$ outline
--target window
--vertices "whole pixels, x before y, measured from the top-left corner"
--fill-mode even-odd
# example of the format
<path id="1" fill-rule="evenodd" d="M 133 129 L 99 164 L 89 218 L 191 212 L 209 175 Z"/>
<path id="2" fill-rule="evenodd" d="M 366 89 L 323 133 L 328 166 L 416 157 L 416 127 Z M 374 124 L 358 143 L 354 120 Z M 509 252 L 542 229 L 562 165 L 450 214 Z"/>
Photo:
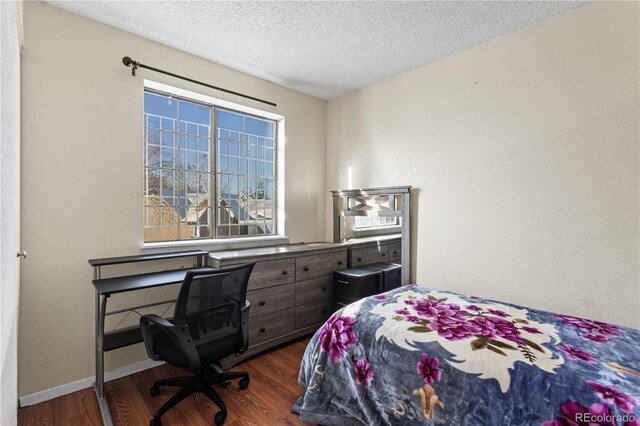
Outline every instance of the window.
<path id="1" fill-rule="evenodd" d="M 145 88 L 144 100 L 144 242 L 176 241 L 272 235 L 276 235 L 276 187 L 276 138 L 278 122 L 272 119 L 173 94 Z"/>

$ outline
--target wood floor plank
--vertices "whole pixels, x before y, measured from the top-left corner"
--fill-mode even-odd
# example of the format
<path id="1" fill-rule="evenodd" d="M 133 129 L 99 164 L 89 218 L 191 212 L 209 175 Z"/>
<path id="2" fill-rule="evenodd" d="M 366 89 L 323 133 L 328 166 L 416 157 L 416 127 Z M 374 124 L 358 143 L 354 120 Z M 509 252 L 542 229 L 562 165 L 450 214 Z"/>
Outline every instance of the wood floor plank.
<path id="1" fill-rule="evenodd" d="M 293 426 L 306 425 L 289 410 L 301 393 L 297 380 L 300 363 L 309 337 L 294 341 L 253 357 L 235 366 L 231 371 L 249 371 L 251 381 L 248 389 L 240 390 L 237 379 L 227 388 L 215 385 L 215 389 L 227 405 L 228 416 L 224 426 L 257 426 L 272 425 Z M 149 389 L 156 380 L 163 378 L 189 375 L 186 371 L 166 364 L 162 364 L 157 367 L 106 383 L 106 392 L 115 426 L 146 426 L 155 412 L 179 389 L 174 387 L 163 388 L 157 397 L 149 396 Z M 18 426 L 41 425 L 45 426 L 70 425 L 85 426 L 102 424 L 99 408 L 93 390 L 89 388 L 31 406 L 20 408 L 18 414 Z M 209 426 L 213 424 L 213 417 L 220 409 L 203 394 L 197 394 L 189 397 L 162 416 L 163 426 Z"/>

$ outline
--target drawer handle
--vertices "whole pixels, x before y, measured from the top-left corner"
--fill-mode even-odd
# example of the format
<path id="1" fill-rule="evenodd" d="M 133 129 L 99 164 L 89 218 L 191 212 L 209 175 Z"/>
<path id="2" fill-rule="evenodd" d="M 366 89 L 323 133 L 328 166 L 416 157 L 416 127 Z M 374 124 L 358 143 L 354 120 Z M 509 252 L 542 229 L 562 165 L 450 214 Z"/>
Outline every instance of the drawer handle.
<path id="1" fill-rule="evenodd" d="M 259 305 L 262 306 L 264 306 L 266 303 L 266 301 L 262 300 L 260 302 L 259 300 Z"/>
<path id="2" fill-rule="evenodd" d="M 381 256 L 384 257 L 386 256 L 386 253 L 381 253 Z"/>
<path id="3" fill-rule="evenodd" d="M 264 333 L 266 331 L 266 327 L 262 326 L 264 327 L 261 327 L 259 331 L 261 332 L 259 333 Z"/>
<path id="4" fill-rule="evenodd" d="M 357 259 L 358 262 L 362 261 L 362 259 L 363 258 L 359 257 Z"/>
<path id="5" fill-rule="evenodd" d="M 324 315 L 327 311 L 327 309 L 325 308 L 324 309 L 323 307 L 322 312 Z"/>
<path id="6" fill-rule="evenodd" d="M 288 270 L 284 269 L 283 271 L 282 269 L 282 274 L 285 275 L 289 274 L 288 273 Z"/>
<path id="7" fill-rule="evenodd" d="M 343 264 L 342 260 L 338 260 L 337 263 L 338 265 L 342 265 Z"/>
<path id="8" fill-rule="evenodd" d="M 309 271 L 309 267 L 308 266 L 304 266 L 303 270 L 306 272 L 307 271 Z"/>
<path id="9" fill-rule="evenodd" d="M 394 250 L 393 253 L 394 255 L 398 253 L 397 250 Z"/>
<path id="10" fill-rule="evenodd" d="M 322 291 L 326 291 L 327 287 L 325 286 L 323 286 L 322 289 Z"/>
<path id="11" fill-rule="evenodd" d="M 341 280 L 337 280 L 337 281 L 339 284 L 348 285 L 350 284 L 350 282 Z"/>

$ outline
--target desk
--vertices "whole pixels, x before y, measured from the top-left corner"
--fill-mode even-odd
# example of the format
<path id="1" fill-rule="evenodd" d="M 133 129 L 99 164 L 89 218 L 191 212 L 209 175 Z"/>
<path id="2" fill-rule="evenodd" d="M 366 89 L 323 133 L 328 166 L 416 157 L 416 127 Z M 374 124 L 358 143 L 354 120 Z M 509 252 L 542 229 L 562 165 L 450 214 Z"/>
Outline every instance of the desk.
<path id="1" fill-rule="evenodd" d="M 105 317 L 108 315 L 166 303 L 167 301 L 131 307 L 124 310 L 106 312 L 107 299 L 113 294 L 139 290 L 179 283 L 183 281 L 187 272 L 191 270 L 214 270 L 214 268 L 205 266 L 205 260 L 209 253 L 201 250 L 168 253 L 96 259 L 89 260 L 89 264 L 93 267 L 93 278 L 92 283 L 95 289 L 95 357 L 96 379 L 94 385 L 94 389 L 100 409 L 103 422 L 105 426 L 112 426 L 113 422 L 108 403 L 104 391 L 104 352 L 135 344 L 143 341 L 139 327 L 135 326 L 105 333 Z M 196 267 L 189 269 L 181 269 L 115 277 L 102 279 L 101 274 L 102 267 L 139 262 L 156 261 L 180 258 L 193 256 L 196 260 Z"/>

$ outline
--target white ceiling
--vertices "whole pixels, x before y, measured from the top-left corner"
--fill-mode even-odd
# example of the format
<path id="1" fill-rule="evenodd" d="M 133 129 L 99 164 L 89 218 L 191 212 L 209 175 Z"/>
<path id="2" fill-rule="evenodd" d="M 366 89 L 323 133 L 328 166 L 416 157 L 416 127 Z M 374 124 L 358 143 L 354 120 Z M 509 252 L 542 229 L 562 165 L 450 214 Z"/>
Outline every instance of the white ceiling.
<path id="1" fill-rule="evenodd" d="M 361 1 L 210 1 L 206 2 L 162 1 L 68 1 L 44 0 L 46 3 L 250 74 L 323 99 L 330 99 L 398 74 L 421 66 L 585 4 L 585 1 Z M 170 71 L 169 64 L 147 64 Z M 142 63 L 146 63 L 144 57 L 135 57 Z M 208 83 L 216 85 L 215 78 Z"/>

